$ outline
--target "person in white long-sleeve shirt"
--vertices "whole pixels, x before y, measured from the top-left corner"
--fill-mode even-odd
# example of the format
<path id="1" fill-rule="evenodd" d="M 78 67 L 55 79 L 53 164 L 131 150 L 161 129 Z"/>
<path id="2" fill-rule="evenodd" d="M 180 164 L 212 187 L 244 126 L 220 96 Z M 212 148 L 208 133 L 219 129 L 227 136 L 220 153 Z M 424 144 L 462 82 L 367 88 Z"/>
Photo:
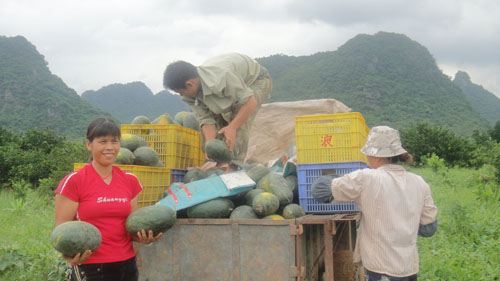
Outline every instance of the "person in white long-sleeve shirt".
<path id="1" fill-rule="evenodd" d="M 354 201 L 359 207 L 361 211 L 361 222 L 353 262 L 362 263 L 366 272 L 366 280 L 412 281 L 417 280 L 419 264 L 417 245 L 417 235 L 428 237 L 432 236 L 437 230 L 437 208 L 434 204 L 429 185 L 419 176 L 406 170 L 397 163 L 402 162 L 412 163 L 412 156 L 402 147 L 398 130 L 385 126 L 379 126 L 371 129 L 366 143 L 361 152 L 367 155 L 368 164 L 372 169 L 362 169 L 340 177 L 325 176 L 314 182 L 312 188 L 313 195 L 319 202 L 344 201 Z"/>

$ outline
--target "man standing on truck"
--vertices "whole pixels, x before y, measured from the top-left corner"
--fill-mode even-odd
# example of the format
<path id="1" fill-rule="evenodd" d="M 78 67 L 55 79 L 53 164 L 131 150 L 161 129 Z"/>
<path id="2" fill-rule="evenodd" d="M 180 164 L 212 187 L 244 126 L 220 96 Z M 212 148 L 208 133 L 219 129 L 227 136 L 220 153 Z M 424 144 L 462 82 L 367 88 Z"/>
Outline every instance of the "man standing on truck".
<path id="1" fill-rule="evenodd" d="M 233 154 L 233 161 L 230 163 L 241 167 L 246 156 L 251 125 L 263 101 L 270 97 L 272 86 L 272 80 L 267 70 L 256 61 L 246 55 L 235 53 L 230 53 L 212 57 L 197 67 L 185 61 L 177 61 L 168 65 L 164 73 L 163 86 L 180 94 L 184 102 L 188 104 L 198 119 L 205 145 L 208 141 L 217 138 L 225 140 L 229 149 Z"/>

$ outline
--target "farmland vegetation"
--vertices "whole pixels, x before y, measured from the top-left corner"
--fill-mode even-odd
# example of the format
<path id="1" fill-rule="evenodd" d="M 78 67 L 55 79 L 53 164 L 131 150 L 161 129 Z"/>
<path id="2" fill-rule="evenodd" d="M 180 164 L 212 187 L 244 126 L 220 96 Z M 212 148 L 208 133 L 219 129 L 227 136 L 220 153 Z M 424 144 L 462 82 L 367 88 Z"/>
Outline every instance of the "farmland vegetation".
<path id="1" fill-rule="evenodd" d="M 476 132 L 474 138 L 460 137 L 436 125 L 420 124 L 402 131 L 403 144 L 418 160 L 415 166 L 407 168 L 423 177 L 431 186 L 435 202 L 439 209 L 438 219 L 440 228 L 432 238 L 419 238 L 420 268 L 420 280 L 493 280 L 500 275 L 500 265 L 499 215 L 500 209 L 499 198 L 500 175 L 498 169 L 500 162 L 500 148 L 499 142 L 500 121 L 494 128 L 486 132 Z M 54 210 L 53 191 L 62 176 L 72 170 L 72 163 L 85 161 L 88 156 L 81 141 L 71 141 L 56 136 L 50 131 L 30 130 L 21 135 L 0 127 L 0 165 L 1 169 L 0 216 L 3 226 L 0 230 L 0 280 L 63 280 L 67 264 L 51 246 L 49 237 L 54 225 Z"/>

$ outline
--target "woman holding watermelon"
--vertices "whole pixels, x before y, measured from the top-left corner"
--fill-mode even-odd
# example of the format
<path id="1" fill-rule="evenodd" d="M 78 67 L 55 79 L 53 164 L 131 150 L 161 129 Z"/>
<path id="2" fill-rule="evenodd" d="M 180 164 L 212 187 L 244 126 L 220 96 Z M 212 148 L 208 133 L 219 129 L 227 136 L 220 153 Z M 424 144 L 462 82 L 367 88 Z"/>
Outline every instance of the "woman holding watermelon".
<path id="1" fill-rule="evenodd" d="M 55 193 L 55 225 L 74 220 L 84 221 L 93 225 L 99 229 L 102 239 L 100 247 L 94 252 L 88 250 L 73 257 L 62 256 L 72 265 L 70 280 L 109 280 L 132 281 L 138 280 L 138 273 L 132 241 L 149 244 L 160 237 L 161 233 L 154 237 L 151 230 L 148 234 L 143 230 L 135 237 L 130 236 L 126 230 L 125 223 L 128 215 L 138 209 L 137 199 L 142 187 L 137 178 L 133 174 L 124 172 L 119 168 L 112 165 L 116 158 L 120 148 L 120 130 L 114 121 L 108 118 L 99 118 L 90 123 L 87 130 L 86 147 L 92 154 L 92 162 L 80 169 L 67 175 L 60 183 Z"/>
<path id="2" fill-rule="evenodd" d="M 434 204 L 429 185 L 419 176 L 405 170 L 398 162 L 404 162 L 411 163 L 412 158 L 402 146 L 398 131 L 386 126 L 379 126 L 371 129 L 366 143 L 361 152 L 367 155 L 368 164 L 372 169 L 362 169 L 340 177 L 325 176 L 318 179 L 312 186 L 313 197 L 320 202 L 343 201 L 354 201 L 361 210 L 360 228 L 354 256 L 354 262 L 363 264 L 366 274 L 366 280 L 373 281 L 383 280 L 392 281 L 416 281 L 419 264 L 417 246 L 417 236 L 430 237 L 437 231 L 437 208 Z"/>

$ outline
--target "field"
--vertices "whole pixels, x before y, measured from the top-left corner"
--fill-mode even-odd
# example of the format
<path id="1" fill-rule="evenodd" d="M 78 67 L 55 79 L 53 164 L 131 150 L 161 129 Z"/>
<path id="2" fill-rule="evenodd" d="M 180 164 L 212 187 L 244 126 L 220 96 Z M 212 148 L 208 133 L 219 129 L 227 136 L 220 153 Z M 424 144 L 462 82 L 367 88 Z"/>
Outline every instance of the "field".
<path id="1" fill-rule="evenodd" d="M 422 176 L 431 186 L 435 202 L 439 209 L 438 218 L 439 224 L 438 232 L 431 238 L 419 238 L 420 267 L 419 280 L 475 280 L 500 280 L 500 238 L 500 219 L 499 186 L 495 185 L 493 177 L 494 169 L 487 166 L 479 170 L 461 169 L 455 168 L 449 169 L 437 162 L 425 168 L 411 168 L 412 171 Z M 0 220 L 3 226 L 0 230 L 0 280 L 64 280 L 64 274 L 67 264 L 51 246 L 49 242 L 50 233 L 54 224 L 54 207 L 52 193 L 48 191 L 26 189 L 19 183 L 14 190 L 0 190 Z"/>

